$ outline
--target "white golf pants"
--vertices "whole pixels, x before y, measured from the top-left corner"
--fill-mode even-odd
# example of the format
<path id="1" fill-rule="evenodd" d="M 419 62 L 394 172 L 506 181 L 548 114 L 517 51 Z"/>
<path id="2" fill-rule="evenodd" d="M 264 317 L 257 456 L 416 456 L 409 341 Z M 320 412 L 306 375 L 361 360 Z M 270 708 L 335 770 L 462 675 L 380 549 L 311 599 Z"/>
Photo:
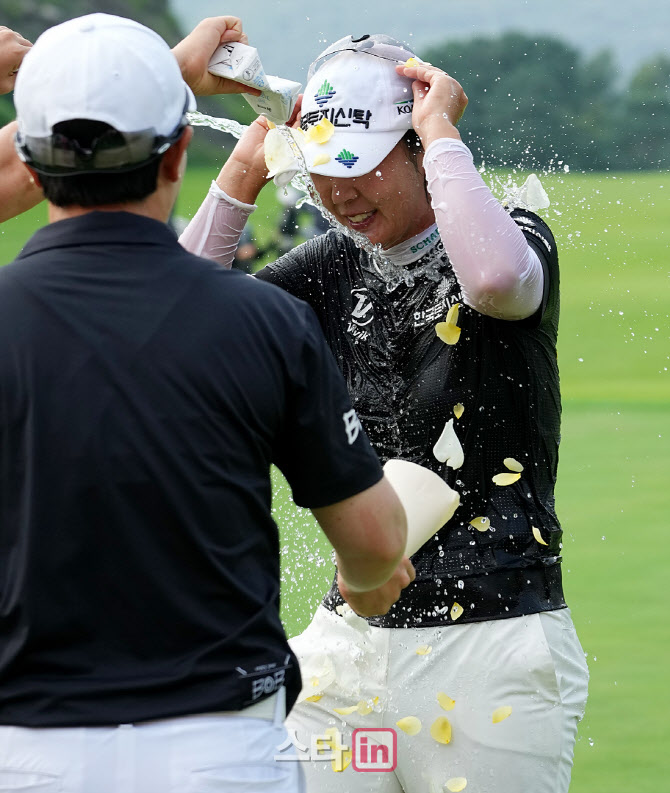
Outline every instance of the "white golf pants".
<path id="1" fill-rule="evenodd" d="M 464 789 L 478 793 L 566 793 L 569 787 L 577 725 L 585 709 L 588 679 L 586 663 L 568 609 L 494 621 L 430 628 L 392 629 L 372 628 L 354 615 L 344 618 L 321 607 L 304 633 L 290 641 L 301 663 L 304 688 L 286 723 L 306 774 L 308 793 L 433 793 Z M 351 764 L 339 773 L 336 769 L 339 753 L 340 767 L 350 761 L 346 749 L 354 749 Z M 396 722 L 400 721 L 412 735 L 402 730 Z"/>
<path id="2" fill-rule="evenodd" d="M 286 742 L 288 736 L 283 724 L 284 710 L 283 699 L 276 696 L 273 711 L 266 718 L 215 713 L 111 727 L 42 728 L 38 729 L 0 726 L 0 791 L 16 793 L 305 793 L 300 762 L 276 762 L 277 747 Z"/>

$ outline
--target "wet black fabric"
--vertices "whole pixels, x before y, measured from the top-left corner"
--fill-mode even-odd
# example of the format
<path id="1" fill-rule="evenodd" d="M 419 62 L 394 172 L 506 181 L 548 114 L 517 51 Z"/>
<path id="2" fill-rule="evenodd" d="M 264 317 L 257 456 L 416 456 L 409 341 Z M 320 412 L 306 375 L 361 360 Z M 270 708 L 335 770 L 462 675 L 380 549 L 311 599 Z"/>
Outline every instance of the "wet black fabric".
<path id="1" fill-rule="evenodd" d="M 35 727 L 107 725 L 242 708 L 286 684 L 289 708 L 300 690 L 300 673 L 279 619 L 279 540 L 271 514 L 270 463 L 276 463 L 286 476 L 300 505 L 318 508 L 352 496 L 381 479 L 381 465 L 361 434 L 352 442 L 350 399 L 311 308 L 274 287 L 185 252 L 165 224 L 123 213 L 96 213 L 50 225 L 35 234 L 16 262 L 0 269 L 0 723 Z"/>
<path id="2" fill-rule="evenodd" d="M 542 305 L 533 317 L 513 322 L 494 319 L 467 307 L 441 242 L 432 252 L 409 268 L 418 271 L 436 254 L 440 262 L 435 280 L 422 273 L 411 287 L 403 284 L 389 292 L 369 256 L 346 236 L 333 231 L 308 242 L 261 271 L 258 277 L 276 284 L 308 302 L 315 309 L 326 338 L 345 377 L 354 406 L 380 459 L 400 458 L 423 465 L 439 474 L 461 494 L 461 505 L 452 520 L 413 557 L 418 577 L 386 616 L 369 621 L 378 626 L 451 624 L 451 607 L 456 601 L 464 610 L 459 622 L 501 618 L 564 607 L 560 571 L 561 530 L 554 506 L 561 410 L 556 350 L 559 310 L 559 270 L 555 243 L 549 228 L 537 215 L 517 210 L 511 213 L 542 262 L 546 279 Z M 454 470 L 437 461 L 431 452 L 445 425 L 452 418 L 466 458 L 462 469 Z M 444 320 L 449 306 L 461 303 L 458 324 L 462 329 L 458 343 L 448 346 L 436 336 L 435 325 Z M 520 480 L 509 486 L 496 486 L 491 477 L 507 471 L 503 459 L 512 457 L 525 466 Z M 476 517 L 489 517 L 492 529 L 481 533 L 469 524 Z M 331 609 L 343 602 L 334 584 L 324 603 Z M 546 546 L 534 539 L 531 526 L 538 527 Z M 464 414 L 456 420 L 453 406 L 463 404 Z"/>

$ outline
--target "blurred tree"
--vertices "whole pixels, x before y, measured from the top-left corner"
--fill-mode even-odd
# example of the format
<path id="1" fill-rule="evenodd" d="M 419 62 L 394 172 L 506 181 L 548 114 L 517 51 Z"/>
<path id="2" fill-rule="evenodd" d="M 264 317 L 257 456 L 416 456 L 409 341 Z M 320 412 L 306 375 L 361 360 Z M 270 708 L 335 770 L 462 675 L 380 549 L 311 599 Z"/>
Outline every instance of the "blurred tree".
<path id="1" fill-rule="evenodd" d="M 18 31 L 27 38 L 33 41 L 47 28 L 72 18 L 94 12 L 103 12 L 131 18 L 148 26 L 158 32 L 172 47 L 182 37 L 178 23 L 169 9 L 169 0 L 82 0 L 0 0 L 0 19 L 4 25 Z"/>
<path id="2" fill-rule="evenodd" d="M 461 123 L 461 131 L 466 142 L 492 165 L 510 165 L 533 168 L 565 163 L 578 168 L 606 168 L 612 155 L 614 135 L 612 107 L 615 102 L 614 78 L 616 73 L 611 54 L 604 52 L 585 63 L 577 49 L 557 39 L 511 33 L 495 38 L 479 38 L 463 42 L 450 42 L 424 53 L 426 59 L 457 77 L 472 100 Z"/>
<path id="3" fill-rule="evenodd" d="M 633 76 L 620 104 L 619 122 L 621 142 L 621 158 L 633 167 L 643 169 L 670 169 L 670 56 L 658 55 L 640 66 Z"/>

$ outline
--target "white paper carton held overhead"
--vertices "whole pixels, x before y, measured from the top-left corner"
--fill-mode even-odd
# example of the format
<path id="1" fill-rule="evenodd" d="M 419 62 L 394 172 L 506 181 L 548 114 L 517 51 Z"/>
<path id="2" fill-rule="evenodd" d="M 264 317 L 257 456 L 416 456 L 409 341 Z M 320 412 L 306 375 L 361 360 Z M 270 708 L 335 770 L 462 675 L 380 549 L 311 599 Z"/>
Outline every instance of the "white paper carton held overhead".
<path id="1" fill-rule="evenodd" d="M 256 49 L 240 42 L 223 44 L 215 51 L 208 66 L 210 73 L 229 79 L 260 90 L 260 96 L 244 95 L 245 99 L 257 113 L 264 115 L 275 124 L 285 124 L 291 115 L 302 86 L 296 82 L 265 74 L 265 73 Z"/>

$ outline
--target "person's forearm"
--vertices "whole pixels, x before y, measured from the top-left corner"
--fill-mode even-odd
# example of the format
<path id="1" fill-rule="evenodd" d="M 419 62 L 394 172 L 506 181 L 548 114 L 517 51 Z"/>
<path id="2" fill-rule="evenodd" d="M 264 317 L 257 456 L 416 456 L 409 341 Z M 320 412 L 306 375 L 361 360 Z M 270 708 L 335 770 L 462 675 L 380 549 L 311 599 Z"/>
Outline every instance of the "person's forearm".
<path id="1" fill-rule="evenodd" d="M 525 318 L 533 314 L 541 303 L 543 288 L 543 272 L 541 262 L 517 225 L 493 195 L 477 171 L 470 152 L 461 141 L 442 139 L 429 145 L 424 161 L 430 194 L 442 240 L 463 293 L 464 302 L 481 313 L 498 318 L 512 320 Z"/>
<path id="2" fill-rule="evenodd" d="M 0 129 L 0 223 L 26 211 L 39 203 L 44 197 L 41 188 L 37 186 L 16 153 L 14 146 L 14 137 L 17 127 L 16 122 L 12 122 Z"/>
<path id="3" fill-rule="evenodd" d="M 249 216 L 256 207 L 231 200 L 214 182 L 198 211 L 180 237 L 179 241 L 185 249 L 192 253 L 212 260 L 227 268 L 231 267 L 240 237 Z"/>

